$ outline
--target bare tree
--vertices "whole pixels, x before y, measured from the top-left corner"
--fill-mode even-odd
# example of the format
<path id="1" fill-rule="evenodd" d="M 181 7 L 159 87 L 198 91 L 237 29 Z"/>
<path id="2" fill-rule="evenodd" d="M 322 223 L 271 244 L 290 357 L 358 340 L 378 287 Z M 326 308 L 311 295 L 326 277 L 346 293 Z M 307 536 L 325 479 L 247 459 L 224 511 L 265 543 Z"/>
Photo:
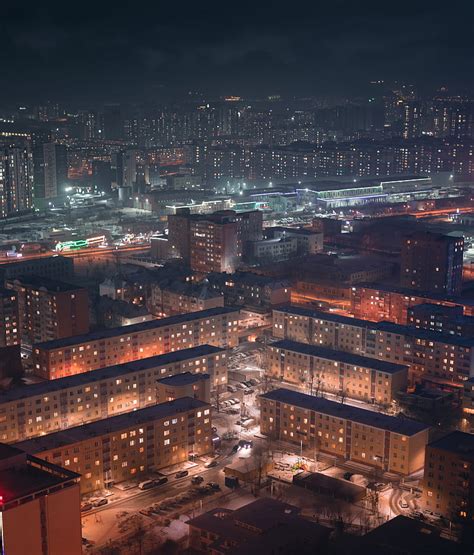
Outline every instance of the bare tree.
<path id="1" fill-rule="evenodd" d="M 221 395 L 220 386 L 216 384 L 215 390 L 214 388 L 212 396 L 214 404 L 218 413 L 220 412 L 221 402 Z"/>

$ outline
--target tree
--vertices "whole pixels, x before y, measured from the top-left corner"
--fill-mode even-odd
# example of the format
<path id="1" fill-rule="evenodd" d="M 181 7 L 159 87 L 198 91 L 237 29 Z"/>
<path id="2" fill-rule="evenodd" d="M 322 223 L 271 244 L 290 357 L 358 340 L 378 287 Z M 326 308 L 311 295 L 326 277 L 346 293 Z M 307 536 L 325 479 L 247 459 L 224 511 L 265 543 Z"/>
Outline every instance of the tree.
<path id="1" fill-rule="evenodd" d="M 217 384 L 213 392 L 213 398 L 214 404 L 218 413 L 220 412 L 221 400 L 221 395 L 220 386 L 218 385 Z"/>

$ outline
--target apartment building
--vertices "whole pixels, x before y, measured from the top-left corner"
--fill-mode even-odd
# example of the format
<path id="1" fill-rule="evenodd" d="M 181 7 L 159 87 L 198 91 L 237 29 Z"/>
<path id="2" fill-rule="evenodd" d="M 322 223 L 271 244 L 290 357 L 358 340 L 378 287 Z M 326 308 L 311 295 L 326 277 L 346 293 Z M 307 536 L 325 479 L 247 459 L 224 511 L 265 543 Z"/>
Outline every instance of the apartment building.
<path id="1" fill-rule="evenodd" d="M 238 343 L 239 310 L 222 307 L 145 322 L 138 324 L 95 332 L 79 336 L 36 344 L 33 349 L 34 373 L 45 379 L 55 379 L 96 369 L 206 344 L 224 348 L 235 347 Z"/>
<path id="2" fill-rule="evenodd" d="M 224 298 L 222 294 L 210 288 L 206 282 L 199 283 L 180 281 L 174 281 L 166 285 L 152 284 L 153 313 L 161 317 L 173 316 L 171 315 L 200 311 L 224 306 Z"/>
<path id="3" fill-rule="evenodd" d="M 290 306 L 273 310 L 273 336 L 280 339 L 288 339 L 309 344 L 325 346 L 335 349 L 408 366 L 410 384 L 426 382 L 437 386 L 456 390 L 462 387 L 464 381 L 474 374 L 474 339 L 467 338 L 394 324 L 390 322 L 372 322 L 320 311 Z"/>
<path id="4" fill-rule="evenodd" d="M 20 342 L 20 328 L 19 319 L 18 298 L 16 293 L 7 289 L 0 289 L 0 347 L 6 347 L 19 344 Z"/>
<path id="5" fill-rule="evenodd" d="M 6 287 L 16 292 L 18 299 L 22 340 L 31 344 L 84 334 L 89 332 L 89 301 L 87 289 L 75 286 L 64 282 L 31 275 L 32 276 L 21 276 L 6 282 Z"/>
<path id="6" fill-rule="evenodd" d="M 426 291 L 415 291 L 411 289 L 382 284 L 359 284 L 351 287 L 351 314 L 355 317 L 375 321 L 385 320 L 402 325 L 409 323 L 409 310 L 418 305 L 425 303 L 435 304 L 447 307 L 462 307 L 462 313 L 466 316 L 474 316 L 474 302 L 470 299 L 464 299 Z"/>
<path id="7" fill-rule="evenodd" d="M 1 527 L 0 550 L 2 554 L 13 555 L 39 554 L 44 555 L 82 555 L 82 546 L 79 474 L 36 458 L 15 447 L 0 444 L 0 481 L 2 485 L 0 501 L 0 515 Z"/>
<path id="8" fill-rule="evenodd" d="M 394 417 L 317 397 L 285 389 L 278 389 L 260 396 L 260 425 L 261 433 L 273 439 L 285 441 L 298 445 L 315 453 L 319 451 L 330 454 L 339 458 L 365 464 L 386 471 L 404 475 L 408 475 L 422 468 L 424 464 L 425 447 L 428 441 L 429 429 L 426 425 L 409 419 Z"/>
<path id="9" fill-rule="evenodd" d="M 411 233 L 402 239 L 400 279 L 402 286 L 412 289 L 426 291 L 432 291 L 452 295 L 457 295 L 461 293 L 462 283 L 464 240 L 463 236 L 454 236 L 423 231 Z"/>
<path id="10" fill-rule="evenodd" d="M 2 442 L 12 443 L 110 417 L 127 412 L 144 408 L 161 402 L 161 390 L 158 380 L 185 373 L 198 376 L 206 376 L 206 389 L 225 388 L 227 381 L 227 354 L 225 350 L 208 345 L 195 347 L 79 374 L 18 387 L 0 392 L 0 438 Z M 183 393 L 174 397 L 188 396 Z"/>
<path id="11" fill-rule="evenodd" d="M 156 393 L 157 403 L 160 403 L 184 397 L 189 397 L 197 399 L 210 404 L 210 376 L 207 374 L 186 372 L 159 379 L 156 384 Z"/>
<path id="12" fill-rule="evenodd" d="M 310 345 L 289 340 L 282 340 L 269 345 L 267 351 L 267 371 L 274 377 L 294 384 L 305 385 L 311 394 L 321 391 L 339 395 L 342 399 L 347 397 L 385 405 L 390 404 L 395 397 L 397 392 L 406 390 L 408 377 L 408 369 L 406 365 L 396 364 L 315 345 Z"/>
<path id="13" fill-rule="evenodd" d="M 19 443 L 14 446 L 47 462 L 60 465 L 81 475 L 81 494 L 87 493 L 144 475 L 148 472 L 155 471 L 167 466 L 187 461 L 190 455 L 204 455 L 211 451 L 211 434 L 210 405 L 197 400 L 186 397 L 113 417 L 28 440 Z"/>
<path id="14" fill-rule="evenodd" d="M 428 303 L 425 303 L 408 308 L 408 321 L 409 325 L 424 329 L 466 337 L 474 337 L 474 316 L 464 316 L 462 306 L 447 306 Z"/>
<path id="15" fill-rule="evenodd" d="M 474 435 L 458 431 L 454 431 L 442 438 L 428 444 L 426 449 L 423 485 L 422 506 L 425 510 L 429 510 L 440 514 L 450 520 L 465 520 L 474 518 Z"/>

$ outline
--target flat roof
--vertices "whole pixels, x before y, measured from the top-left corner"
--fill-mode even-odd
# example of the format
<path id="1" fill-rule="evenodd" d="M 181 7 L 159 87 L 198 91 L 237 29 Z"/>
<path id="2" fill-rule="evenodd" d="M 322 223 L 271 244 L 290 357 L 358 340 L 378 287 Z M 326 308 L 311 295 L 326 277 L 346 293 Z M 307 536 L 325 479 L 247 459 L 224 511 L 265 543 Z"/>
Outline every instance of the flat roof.
<path id="1" fill-rule="evenodd" d="M 86 342 L 96 341 L 113 337 L 132 334 L 154 329 L 211 317 L 239 312 L 239 308 L 220 307 L 216 307 L 210 309 L 177 315 L 161 319 L 158 319 L 131 325 L 118 327 L 70 337 L 62 339 L 48 341 L 35 344 L 35 348 L 39 348 L 45 350 L 63 348 Z"/>
<path id="2" fill-rule="evenodd" d="M 39 276 L 32 274 L 34 275 L 22 275 L 6 280 L 12 283 L 19 282 L 21 286 L 28 286 L 37 289 L 44 289 L 50 292 L 66 292 L 71 291 L 84 290 L 84 288 L 79 286 L 61 281 Z"/>
<path id="3" fill-rule="evenodd" d="M 281 388 L 259 396 L 261 398 L 296 406 L 308 410 L 319 412 L 337 418 L 348 420 L 369 426 L 408 436 L 414 435 L 430 428 L 425 424 L 404 418 L 395 417 L 337 402 L 326 399 L 305 394 L 295 391 Z"/>
<path id="4" fill-rule="evenodd" d="M 45 394 L 49 394 L 53 392 L 97 382 L 107 379 L 114 379 L 132 373 L 205 356 L 216 355 L 214 354 L 223 353 L 227 350 L 220 348 L 205 344 L 200 346 L 167 353 L 118 365 L 111 366 L 96 370 L 64 377 L 16 387 L 12 389 L 4 391 L 0 391 L 0 404 Z"/>
<path id="5" fill-rule="evenodd" d="M 172 386 L 179 386 L 186 385 L 201 381 L 210 379 L 210 375 L 206 373 L 200 373 L 182 372 L 184 373 L 177 374 L 159 379 L 158 382 L 159 383 Z"/>
<path id="6" fill-rule="evenodd" d="M 134 426 L 170 417 L 176 414 L 203 407 L 208 407 L 208 404 L 196 399 L 188 397 L 178 399 L 130 412 L 74 427 L 16 443 L 15 447 L 33 455 L 38 453 L 88 440 L 109 433 L 113 433 Z"/>
<path id="7" fill-rule="evenodd" d="M 383 284 L 375 282 L 371 283 L 366 282 L 352 285 L 352 288 L 359 289 L 365 288 L 367 289 L 371 289 L 402 294 L 408 297 L 418 297 L 442 301 L 446 301 L 461 305 L 474 306 L 474 299 L 470 299 L 457 296 L 449 296 L 438 293 L 433 293 L 428 291 L 414 290 L 408 288 L 404 288 L 396 285 Z"/>
<path id="8" fill-rule="evenodd" d="M 25 459 L 23 464 L 16 464 L 13 466 L 0 469 L 0 477 L 2 500 L 3 505 L 21 498 L 34 494 L 39 494 L 43 491 L 60 485 L 64 483 L 79 479 L 80 475 L 57 466 L 35 458 L 25 454 Z"/>
<path id="9" fill-rule="evenodd" d="M 406 370 L 408 366 L 362 356 L 315 345 L 312 345 L 284 339 L 270 344 L 271 347 L 287 350 L 307 355 L 340 362 L 381 371 L 390 374 Z"/>
<path id="10" fill-rule="evenodd" d="M 406 335 L 440 343 L 444 342 L 448 344 L 469 348 L 474 346 L 474 339 L 465 338 L 456 335 L 417 328 L 410 326 L 401 325 L 386 321 L 376 322 L 339 315 L 334 313 L 298 307 L 289 305 L 272 309 L 275 311 L 283 312 L 294 315 L 324 320 L 350 326 L 360 327 L 376 331 L 378 330 L 401 335 Z"/>
<path id="11" fill-rule="evenodd" d="M 443 450 L 463 456 L 468 458 L 474 460 L 474 434 L 467 433 L 459 431 L 454 431 L 442 438 L 430 443 L 430 447 Z"/>

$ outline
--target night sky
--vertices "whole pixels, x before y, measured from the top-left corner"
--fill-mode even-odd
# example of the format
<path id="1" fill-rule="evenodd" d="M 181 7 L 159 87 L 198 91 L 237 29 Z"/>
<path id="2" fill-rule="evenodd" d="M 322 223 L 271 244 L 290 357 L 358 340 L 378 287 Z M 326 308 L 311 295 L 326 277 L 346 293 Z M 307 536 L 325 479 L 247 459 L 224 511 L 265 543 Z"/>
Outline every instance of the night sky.
<path id="1" fill-rule="evenodd" d="M 443 85 L 468 90 L 474 83 L 474 2 L 470 0 L 432 1 L 418 0 L 393 2 L 344 0 L 274 3 L 256 1 L 198 2 L 191 3 L 155 1 L 151 8 L 140 2 L 97 2 L 9 3 L 3 6 L 0 24 L 2 77 L 0 99 L 4 101 L 50 99 L 58 100 L 107 101 L 155 98 L 172 90 L 200 90 L 214 95 L 226 94 L 251 95 L 272 94 L 323 95 L 328 94 L 347 95 L 366 91 L 369 80 L 381 79 L 415 83 L 422 89 Z"/>

